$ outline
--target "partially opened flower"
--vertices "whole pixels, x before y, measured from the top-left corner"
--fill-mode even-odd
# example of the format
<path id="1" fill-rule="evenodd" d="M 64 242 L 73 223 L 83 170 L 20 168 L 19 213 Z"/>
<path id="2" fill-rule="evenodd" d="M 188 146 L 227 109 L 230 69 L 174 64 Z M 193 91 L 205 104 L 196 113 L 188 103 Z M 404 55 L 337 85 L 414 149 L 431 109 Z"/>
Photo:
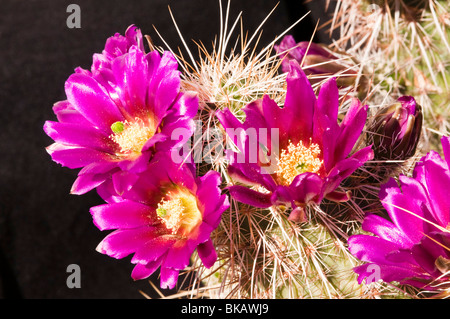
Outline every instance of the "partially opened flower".
<path id="1" fill-rule="evenodd" d="M 168 153 L 158 152 L 151 161 L 147 170 L 140 174 L 137 181 L 129 191 L 125 191 L 120 198 L 115 197 L 114 201 L 91 208 L 91 212 L 94 222 L 100 230 L 116 229 L 104 238 L 97 248 L 98 251 L 115 258 L 123 258 L 134 253 L 130 263 L 136 264 L 132 272 L 132 278 L 137 280 L 146 278 L 161 266 L 161 288 L 174 288 L 177 282 L 179 271 L 188 266 L 192 253 L 197 249 L 198 255 L 206 267 L 211 267 L 218 258 L 210 236 L 212 232 L 218 227 L 222 213 L 229 207 L 227 195 L 221 195 L 220 185 L 221 181 L 220 174 L 214 171 L 210 171 L 201 177 L 196 177 L 194 164 L 175 164 Z"/>
<path id="2" fill-rule="evenodd" d="M 436 152 L 431 151 L 416 164 L 412 177 L 399 176 L 399 184 L 393 179 L 381 187 L 380 198 L 389 216 L 389 220 L 374 214 L 367 214 L 362 226 L 363 230 L 376 235 L 353 235 L 348 240 L 350 252 L 362 261 L 369 262 L 353 269 L 359 276 L 359 283 L 368 277 L 373 278 L 376 273 L 382 281 L 389 282 L 394 281 L 424 289 L 433 290 L 450 288 L 450 199 L 448 195 L 448 190 L 450 186 L 450 141 L 449 137 L 443 137 L 442 141 L 445 157 L 445 161 Z"/>
<path id="3" fill-rule="evenodd" d="M 303 67 L 304 71 L 307 75 L 314 75 L 309 81 L 316 82 L 322 81 L 324 77 L 332 76 L 337 77 L 337 84 L 341 87 L 347 87 L 354 84 L 358 73 L 356 66 L 352 59 L 348 56 L 340 58 L 324 45 L 312 42 L 302 41 L 297 43 L 292 35 L 285 35 L 279 45 L 274 46 L 276 51 L 280 56 L 280 59 L 282 59 L 281 68 L 283 72 L 289 72 L 290 64 L 290 60 L 295 60 Z"/>
<path id="4" fill-rule="evenodd" d="M 72 188 L 73 194 L 82 194 L 100 185 L 111 175 L 119 193 L 130 187 L 137 178 L 137 174 L 145 170 L 148 162 L 155 152 L 172 148 L 178 141 L 171 138 L 172 131 L 176 128 L 184 128 L 189 132 L 193 132 L 194 126 L 193 118 L 198 108 L 197 96 L 192 92 L 180 92 L 180 73 L 174 56 L 169 52 L 160 53 L 154 50 L 147 54 L 143 51 L 141 34 L 133 28 L 127 30 L 126 37 L 116 36 L 109 39 L 102 54 L 94 55 L 94 63 L 90 71 L 79 68 L 67 80 L 65 86 L 67 100 L 56 103 L 53 109 L 59 122 L 47 121 L 44 126 L 44 130 L 55 142 L 46 149 L 54 161 L 70 168 L 82 168 Z"/>
<path id="5" fill-rule="evenodd" d="M 287 78 L 287 89 L 284 107 L 280 107 L 267 96 L 248 105 L 243 109 L 246 116 L 245 122 L 241 123 L 229 110 L 220 111 L 217 115 L 221 123 L 240 151 L 230 155 L 229 173 L 236 181 L 257 187 L 252 189 L 242 185 L 234 185 L 229 188 L 230 194 L 240 201 L 258 207 L 268 207 L 281 204 L 299 208 L 311 202 L 318 203 L 325 197 L 338 201 L 349 200 L 348 192 L 336 191 L 342 181 L 373 156 L 370 145 L 350 155 L 361 133 L 367 119 L 367 106 L 362 106 L 358 99 L 353 100 L 343 121 L 338 124 L 339 94 L 335 79 L 330 79 L 323 85 L 317 98 L 305 74 L 296 61 L 291 61 L 291 69 Z M 272 159 L 268 168 L 268 160 L 260 154 L 269 154 Z M 251 135 L 252 129 L 256 134 L 255 139 Z M 278 136 L 270 133 L 276 131 Z M 257 155 L 256 161 L 251 159 Z"/>
<path id="6" fill-rule="evenodd" d="M 407 159 L 415 154 L 416 148 L 421 134 L 422 126 L 422 117 L 421 106 L 417 104 L 414 98 L 410 96 L 403 96 L 398 99 L 398 102 L 383 108 L 378 111 L 368 129 L 369 133 L 369 143 L 373 143 L 374 152 L 376 160 L 402 160 Z"/>

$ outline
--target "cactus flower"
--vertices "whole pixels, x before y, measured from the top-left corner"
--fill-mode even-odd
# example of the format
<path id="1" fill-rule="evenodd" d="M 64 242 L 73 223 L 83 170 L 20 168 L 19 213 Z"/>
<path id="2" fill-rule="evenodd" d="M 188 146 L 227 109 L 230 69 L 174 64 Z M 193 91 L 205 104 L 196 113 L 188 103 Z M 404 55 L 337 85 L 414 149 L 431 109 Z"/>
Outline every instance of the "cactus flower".
<path id="1" fill-rule="evenodd" d="M 381 187 L 380 199 L 389 216 L 389 220 L 374 214 L 367 214 L 362 225 L 362 229 L 375 235 L 353 235 L 348 239 L 350 253 L 366 263 L 353 269 L 359 276 L 360 283 L 366 278 L 381 280 L 388 282 L 394 281 L 423 289 L 432 290 L 450 288 L 450 201 L 447 191 L 450 186 L 450 140 L 447 136 L 441 139 L 444 151 L 445 161 L 435 151 L 431 151 L 418 162 L 414 168 L 413 177 L 399 176 L 399 186 L 393 178 Z M 380 278 L 372 278 L 376 274 Z"/>
<path id="2" fill-rule="evenodd" d="M 316 75 L 320 77 L 309 78 L 312 83 L 324 80 L 319 76 L 334 76 L 338 78 L 336 79 L 338 87 L 347 87 L 354 84 L 358 73 L 354 64 L 347 55 L 345 59 L 341 59 L 329 50 L 324 45 L 312 42 L 304 41 L 297 43 L 291 35 L 285 35 L 279 45 L 274 46 L 276 51 L 282 60 L 281 68 L 283 72 L 289 72 L 289 60 L 296 60 L 303 68 L 306 75 Z"/>
<path id="3" fill-rule="evenodd" d="M 148 162 L 155 152 L 172 148 L 178 141 L 170 139 L 173 129 L 182 127 L 193 133 L 194 127 L 193 117 L 198 109 L 197 95 L 191 92 L 180 93 L 180 72 L 174 56 L 169 52 L 160 53 L 155 51 L 146 54 L 143 50 L 141 33 L 131 26 L 127 31 L 125 37 L 117 35 L 108 39 L 102 54 L 96 54 L 90 71 L 78 67 L 65 83 L 66 100 L 56 103 L 53 108 L 58 121 L 45 121 L 44 130 L 55 142 L 46 149 L 54 161 L 72 169 L 82 168 L 71 190 L 72 194 L 83 194 L 102 184 L 111 174 L 118 193 L 130 187 L 137 178 L 137 174 L 145 170 Z"/>
<path id="4" fill-rule="evenodd" d="M 338 201 L 345 201 L 349 199 L 349 192 L 336 191 L 342 181 L 373 156 L 370 145 L 349 156 L 359 138 L 367 118 L 367 106 L 362 106 L 358 99 L 354 99 L 343 121 L 338 124 L 339 95 L 335 79 L 328 80 L 321 88 L 317 98 L 304 72 L 296 61 L 290 61 L 291 69 L 287 78 L 287 91 L 284 107 L 280 107 L 267 96 L 243 107 L 246 117 L 245 122 L 241 123 L 228 109 L 218 112 L 217 117 L 229 136 L 239 148 L 239 152 L 228 153 L 230 159 L 229 174 L 237 181 L 246 185 L 233 185 L 229 187 L 230 194 L 239 201 L 258 207 L 268 207 L 281 204 L 293 207 L 294 214 L 300 213 L 303 206 L 311 202 L 320 203 L 324 197 Z M 269 135 L 274 129 L 279 135 L 264 139 L 264 132 L 253 139 L 247 134 L 241 135 L 238 131 L 250 133 L 252 129 L 260 133 L 264 129 Z M 270 164 L 275 168 L 271 171 L 267 169 L 267 161 L 260 155 L 253 161 L 252 156 L 256 148 L 256 154 L 270 154 L 273 160 Z M 246 186 L 256 186 L 261 188 L 250 188 Z"/>
<path id="5" fill-rule="evenodd" d="M 118 259 L 134 254 L 131 261 L 135 266 L 131 275 L 134 280 L 147 278 L 161 266 L 161 287 L 171 289 L 175 287 L 179 272 L 188 266 L 192 253 L 196 250 L 204 265 L 210 268 L 218 258 L 210 236 L 212 231 L 216 229 L 220 221 L 222 213 L 229 207 L 227 195 L 221 195 L 220 185 L 221 181 L 220 174 L 212 170 L 200 177 L 195 176 L 195 164 L 175 164 L 171 159 L 169 152 L 158 152 L 152 159 L 145 171 L 140 174 L 138 179 L 130 190 L 124 192 L 120 198 L 116 197 L 114 201 L 90 208 L 95 225 L 101 230 L 115 230 L 103 239 L 97 247 L 97 251 Z"/>
<path id="6" fill-rule="evenodd" d="M 421 135 L 422 123 L 422 117 L 421 106 L 417 104 L 414 98 L 410 96 L 403 96 L 398 99 L 398 102 L 379 110 L 375 116 L 369 128 L 369 143 L 373 144 L 375 160 L 403 160 L 407 159 L 415 154 L 416 148 Z"/>

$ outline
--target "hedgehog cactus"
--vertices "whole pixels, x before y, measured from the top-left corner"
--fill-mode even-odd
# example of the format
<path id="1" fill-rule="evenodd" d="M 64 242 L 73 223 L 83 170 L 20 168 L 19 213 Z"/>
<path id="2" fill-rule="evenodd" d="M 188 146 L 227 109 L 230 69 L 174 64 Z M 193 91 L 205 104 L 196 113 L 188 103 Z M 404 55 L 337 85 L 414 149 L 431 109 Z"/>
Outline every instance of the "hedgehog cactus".
<path id="1" fill-rule="evenodd" d="M 240 16 L 228 28 L 230 0 L 225 15 L 220 1 L 221 33 L 211 52 L 201 44 L 197 60 L 188 50 L 189 61 L 154 46 L 148 36 L 151 53 L 144 53 L 141 34 L 132 27 L 125 38 L 117 34 L 109 45 L 134 44 L 115 51 L 119 56 L 97 55 L 91 72 L 78 69 L 75 78 L 88 78 L 96 93 L 110 103 L 98 105 L 96 95 L 69 87 L 70 101 L 54 107 L 60 122 L 84 119 L 90 129 L 78 137 L 79 129 L 70 123 L 46 124 L 44 130 L 61 144 L 50 149 L 53 155 L 68 151 L 73 164 L 80 160 L 74 140 L 88 150 L 99 145 L 132 154 L 123 165 L 116 167 L 117 157 L 101 154 L 108 160 L 83 168 L 81 174 L 107 203 L 90 209 L 95 223 L 101 229 L 118 229 L 97 246 L 100 252 L 120 259 L 134 252 L 131 262 L 137 265 L 131 276 L 136 279 L 148 278 L 161 265 L 161 288 L 177 287 L 179 272 L 185 270 L 190 274 L 187 290 L 173 296 L 228 298 L 419 298 L 416 288 L 388 282 L 393 261 L 403 264 L 404 246 L 413 251 L 419 249 L 408 241 L 408 225 L 419 225 L 414 237 L 424 245 L 409 266 L 419 277 L 436 265 L 440 270 L 425 275 L 444 274 L 448 280 L 448 253 L 438 256 L 448 245 L 448 204 L 441 187 L 434 198 L 443 205 L 439 215 L 440 245 L 429 259 L 423 258 L 425 246 L 433 243 L 419 236 L 422 220 L 411 222 L 380 199 L 389 199 L 388 189 L 401 199 L 419 188 L 405 182 L 415 163 L 417 150 L 438 149 L 429 132 L 447 133 L 449 45 L 448 4 L 434 0 L 425 1 L 385 0 L 373 4 L 363 1 L 338 0 L 330 29 L 339 28 L 342 36 L 329 47 L 304 42 L 298 44 L 288 33 L 301 19 L 259 51 L 256 47 L 264 21 L 250 38 L 240 38 L 240 48 L 228 46 Z M 435 154 L 430 154 L 424 171 L 422 163 L 415 166 L 416 183 L 428 180 L 420 174 L 427 173 L 439 180 L 436 167 L 444 168 L 445 181 L 450 181 L 449 159 L 437 161 Z M 129 98 L 148 91 L 145 110 L 135 114 L 158 115 L 153 119 L 131 123 L 119 117 L 141 104 Z M 101 76 L 111 63 L 117 81 L 127 89 L 118 91 L 125 105 L 114 99 L 117 87 Z M 415 215 L 430 216 L 431 205 L 413 202 Z M 389 224 L 387 211 L 391 216 L 401 216 L 400 230 Z M 94 119 L 111 136 L 107 141 L 92 123 Z M 100 112 L 100 107 L 121 106 L 114 114 Z M 366 234 L 370 231 L 384 240 L 382 251 L 377 251 L 377 238 Z M 450 155 L 450 141 L 444 138 L 442 146 L 446 154 Z M 178 144 L 173 138 L 180 130 L 186 135 Z M 126 86 L 121 71 L 134 80 Z M 402 190 L 394 187 L 396 177 L 402 181 Z M 152 72 L 149 88 L 140 92 Z M 420 199 L 428 198 L 424 183 Z M 432 240 L 436 231 L 426 226 Z M 66 136 L 67 124 L 75 133 Z M 176 163 L 173 157 L 186 150 Z M 151 148 L 146 157 L 136 156 Z M 148 130 L 143 123 L 156 123 Z M 398 237 L 402 244 L 389 242 Z M 432 128 L 438 120 L 438 131 Z M 141 74 L 131 67 L 146 71 Z"/>

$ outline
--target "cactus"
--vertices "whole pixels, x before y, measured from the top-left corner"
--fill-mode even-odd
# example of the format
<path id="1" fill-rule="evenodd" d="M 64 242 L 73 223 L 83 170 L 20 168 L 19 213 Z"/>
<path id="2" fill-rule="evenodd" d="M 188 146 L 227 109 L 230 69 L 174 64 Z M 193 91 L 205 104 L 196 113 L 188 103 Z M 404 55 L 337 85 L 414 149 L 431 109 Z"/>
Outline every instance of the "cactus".
<path id="1" fill-rule="evenodd" d="M 330 46 L 294 41 L 293 37 L 285 36 L 302 18 L 260 50 L 258 45 L 265 19 L 249 38 L 242 28 L 233 48 L 229 45 L 241 15 L 229 25 L 230 0 L 224 15 L 220 0 L 220 34 L 211 52 L 200 43 L 197 58 L 188 50 L 189 61 L 181 54 L 166 52 L 161 60 L 151 39 L 147 38 L 152 53 L 144 55 L 141 31 L 131 25 L 125 37 L 117 35 L 111 39 L 118 57 L 106 50 L 93 65 L 94 80 L 89 72 L 78 69 L 71 82 L 71 102 L 55 105 L 55 113 L 64 120 L 70 117 L 70 123 L 45 122 L 44 131 L 56 141 L 48 150 L 57 162 L 65 162 L 62 151 L 85 149 L 84 143 L 108 150 L 105 162 L 92 162 L 80 172 L 74 193 L 82 194 L 95 187 L 107 204 L 90 208 L 94 223 L 102 230 L 117 229 L 100 243 L 96 250 L 119 259 L 133 253 L 133 279 L 147 278 L 160 266 L 161 287 L 172 289 L 177 285 L 180 270 L 186 269 L 183 290 L 171 297 L 256 298 L 418 298 L 424 295 L 442 299 L 448 296 L 449 247 L 448 204 L 442 191 L 450 181 L 450 137 L 436 145 L 437 135 L 448 134 L 449 80 L 450 53 L 448 3 L 436 0 L 380 0 L 376 2 L 337 0 L 331 30 L 338 28 L 341 36 Z M 121 121 L 123 113 L 148 114 L 136 107 L 138 97 L 123 89 L 127 107 L 116 108 L 114 85 L 105 82 L 111 61 L 126 61 L 126 72 L 136 65 L 147 71 L 160 64 L 161 70 L 151 83 L 163 100 L 170 90 L 167 108 L 155 108 L 154 100 L 149 98 L 148 113 L 157 117 Z M 194 160 L 197 165 L 174 162 L 175 143 L 153 144 L 173 137 L 179 127 L 193 143 L 181 160 Z M 78 76 L 89 78 L 108 101 L 88 112 Z M 75 138 L 80 129 L 69 125 L 78 116 L 87 120 L 86 140 Z M 431 285 L 423 286 L 424 279 L 445 284 L 434 294 L 420 289 L 437 290 Z M 431 151 L 417 163 L 422 151 L 439 150 L 442 144 L 445 161 Z M 70 152 L 68 166 L 79 165 L 79 152 Z M 437 218 L 429 221 L 431 201 L 437 202 Z M 441 231 L 437 236 L 431 227 L 421 229 L 425 220 Z M 418 218 L 413 223 L 403 215 L 404 209 Z M 147 82 L 144 72 L 133 80 Z M 173 83 L 164 83 L 166 73 L 173 77 Z M 111 131 L 109 143 L 99 137 Z M 401 270 L 392 266 L 392 262 L 403 264 Z M 405 232 L 414 224 L 411 238 Z M 106 130 L 100 134 L 94 122 Z M 124 78 L 119 67 L 116 77 Z M 431 253 L 428 245 L 437 243 Z M 399 282 L 382 283 L 394 278 Z M 174 71 L 180 65 L 183 72 Z M 418 180 L 406 180 L 411 175 Z M 126 52 L 115 46 L 121 44 Z"/>

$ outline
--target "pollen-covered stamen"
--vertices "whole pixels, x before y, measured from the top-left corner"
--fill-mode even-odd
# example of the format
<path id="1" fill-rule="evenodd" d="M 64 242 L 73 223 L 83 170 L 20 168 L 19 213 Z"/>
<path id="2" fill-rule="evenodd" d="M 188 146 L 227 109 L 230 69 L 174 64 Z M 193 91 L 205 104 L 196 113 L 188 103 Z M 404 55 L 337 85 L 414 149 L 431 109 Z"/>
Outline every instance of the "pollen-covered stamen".
<path id="1" fill-rule="evenodd" d="M 167 196 L 167 200 L 163 199 L 158 205 L 156 212 L 159 218 L 166 228 L 172 232 L 172 234 L 177 234 L 184 235 L 189 233 L 202 219 L 202 215 L 198 208 L 195 196 L 187 192 L 181 192 L 176 194 L 168 193 Z"/>
<path id="2" fill-rule="evenodd" d="M 312 142 L 308 147 L 304 145 L 302 141 L 297 144 L 289 143 L 287 149 L 283 149 L 278 160 L 278 167 L 276 173 L 283 183 L 289 185 L 294 179 L 298 175 L 305 172 L 319 173 L 323 165 L 323 160 L 319 158 L 321 151 L 319 145 Z"/>
<path id="3" fill-rule="evenodd" d="M 109 136 L 111 140 L 112 140 L 119 145 L 121 154 L 140 153 L 144 145 L 154 134 L 154 129 L 145 124 L 143 120 L 139 118 L 135 118 L 135 121 L 131 122 L 127 120 L 120 122 L 116 122 L 111 125 L 111 129 L 114 133 Z"/>

